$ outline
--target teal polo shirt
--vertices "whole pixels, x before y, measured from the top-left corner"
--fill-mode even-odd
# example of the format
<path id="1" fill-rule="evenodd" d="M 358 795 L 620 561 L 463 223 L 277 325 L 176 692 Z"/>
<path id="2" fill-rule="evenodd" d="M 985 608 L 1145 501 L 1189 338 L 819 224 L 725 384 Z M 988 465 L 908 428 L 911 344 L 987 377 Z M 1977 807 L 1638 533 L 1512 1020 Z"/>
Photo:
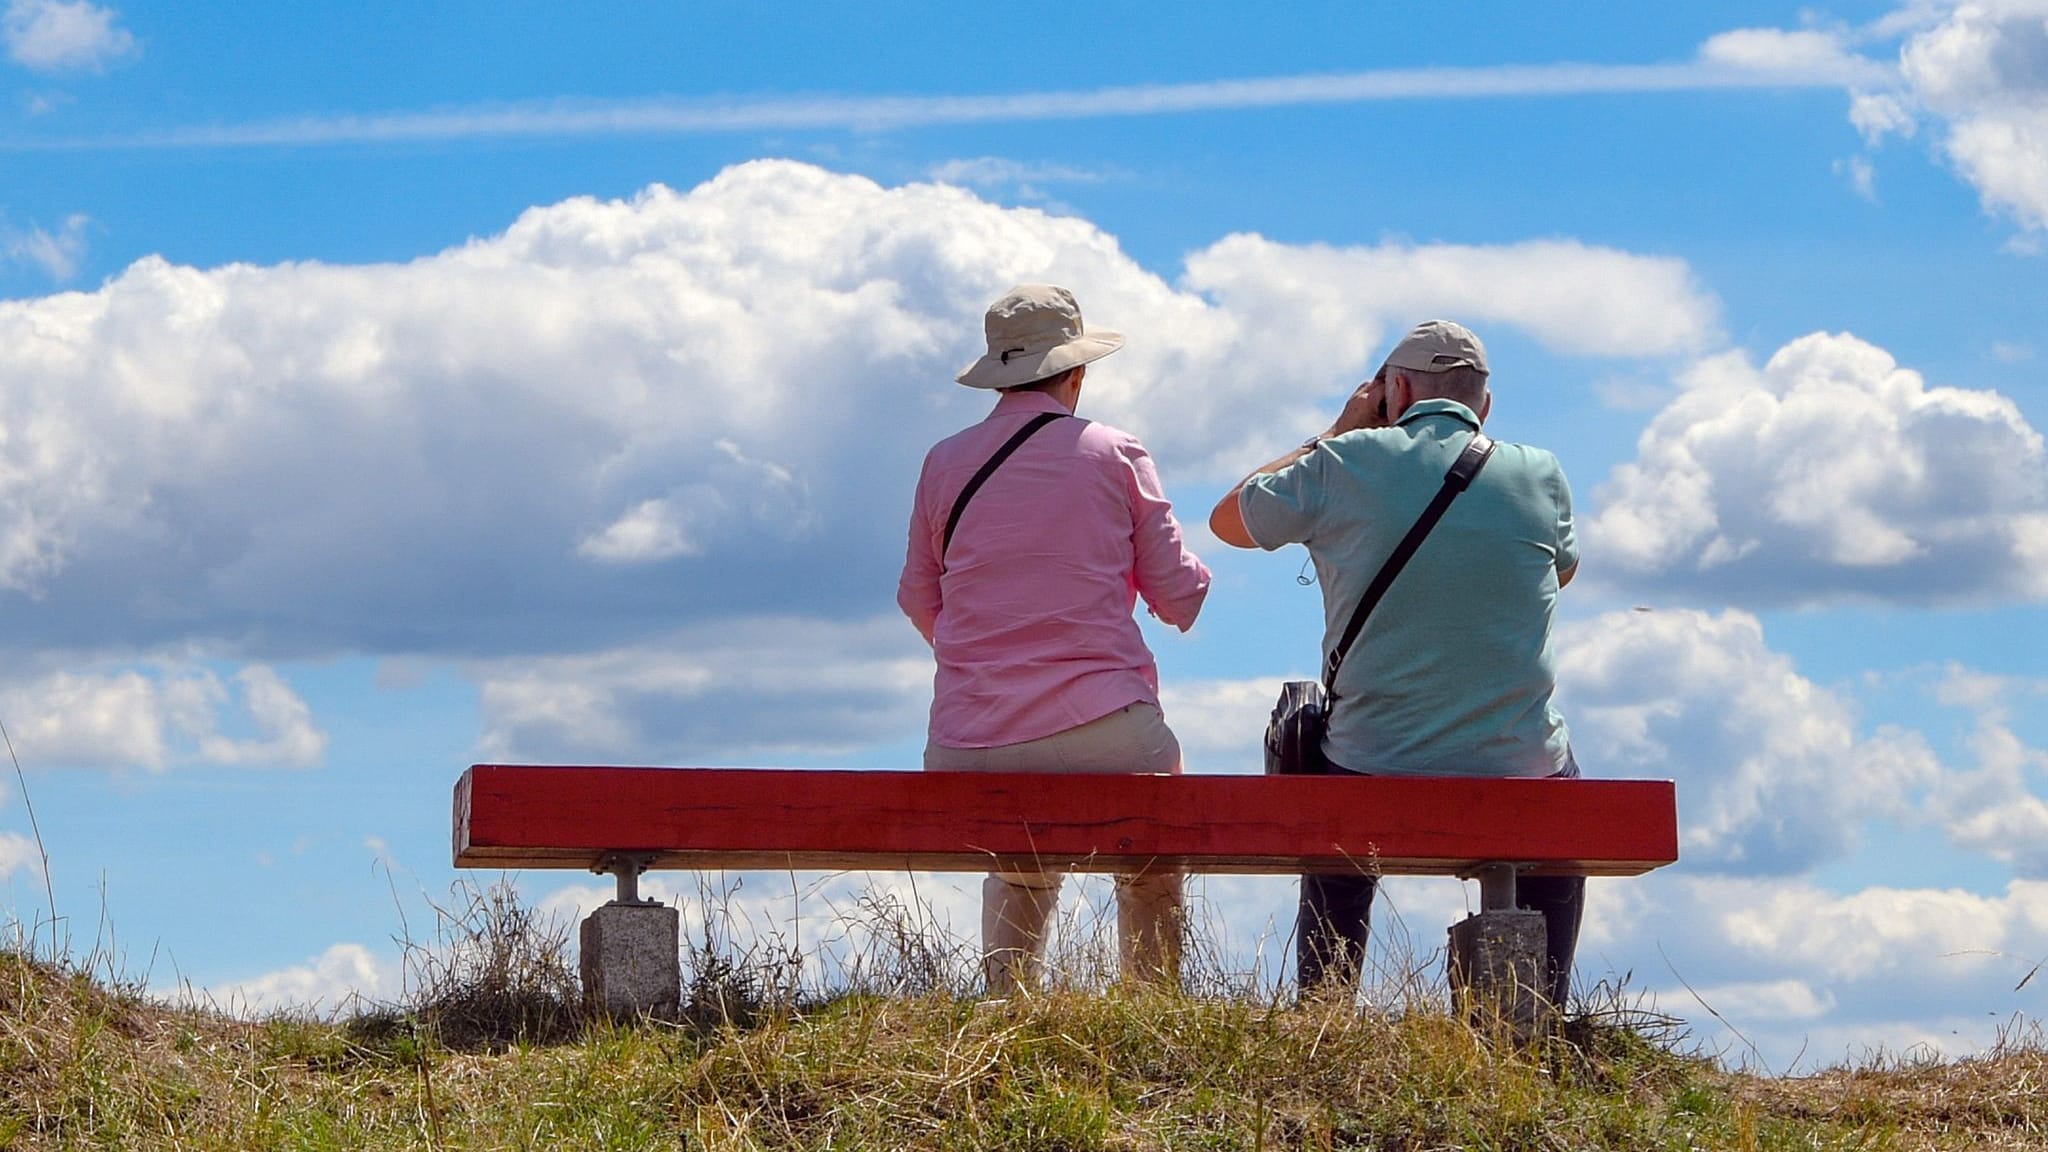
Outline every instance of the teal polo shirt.
<path id="1" fill-rule="evenodd" d="M 1458 497 L 1377 606 L 1341 667 L 1325 751 L 1333 762 L 1356 771 L 1392 775 L 1547 776 L 1567 763 L 1568 731 L 1552 703 L 1555 684 L 1552 623 L 1560 572 L 1578 564 L 1569 490 L 1557 458 L 1545 450 L 1502 442 L 1470 489 Z M 1294 542 L 1308 546 L 1325 598 L 1324 655 L 1336 644 L 1369 582 L 1439 489 L 1445 474 L 1480 425 L 1472 410 L 1451 400 L 1418 401 L 1390 428 L 1361 430 L 1325 440 L 1295 463 L 1247 481 L 1239 500 L 1251 539 L 1269 551 Z"/>

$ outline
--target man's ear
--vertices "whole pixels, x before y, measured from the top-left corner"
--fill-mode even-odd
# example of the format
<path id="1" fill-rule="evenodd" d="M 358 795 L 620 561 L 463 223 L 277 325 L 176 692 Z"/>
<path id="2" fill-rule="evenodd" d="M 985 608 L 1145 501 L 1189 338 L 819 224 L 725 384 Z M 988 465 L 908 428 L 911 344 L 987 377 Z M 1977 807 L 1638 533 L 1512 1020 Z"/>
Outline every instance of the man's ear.
<path id="1" fill-rule="evenodd" d="M 1483 391 L 1480 407 L 1477 413 L 1479 420 L 1483 425 L 1490 412 L 1491 398 L 1490 389 Z"/>
<path id="2" fill-rule="evenodd" d="M 1407 410 L 1414 402 L 1414 383 L 1412 377 L 1404 371 L 1396 370 L 1389 372 L 1387 380 L 1387 413 L 1390 423 L 1398 423 Z"/>

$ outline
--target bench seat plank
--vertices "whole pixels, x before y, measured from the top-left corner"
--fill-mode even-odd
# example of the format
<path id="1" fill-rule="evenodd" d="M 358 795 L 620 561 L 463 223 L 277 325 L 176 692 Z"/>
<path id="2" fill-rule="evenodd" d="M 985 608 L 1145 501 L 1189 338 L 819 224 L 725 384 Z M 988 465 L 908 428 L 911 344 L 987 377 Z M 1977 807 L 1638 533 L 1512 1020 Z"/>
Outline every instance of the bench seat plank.
<path id="1" fill-rule="evenodd" d="M 1364 868 L 1390 874 L 1457 874 L 1485 862 L 1515 862 L 1534 874 L 1633 875 L 1676 861 L 1675 793 L 1671 781 L 1435 778 L 1093 775 L 706 768 L 478 765 L 467 770 L 455 789 L 454 856 L 457 867 L 589 868 L 604 851 L 651 852 L 656 868 L 983 871 L 996 867 L 1058 866 L 1077 871 L 1119 871 L 1156 863 L 1202 872 L 1273 873 Z"/>

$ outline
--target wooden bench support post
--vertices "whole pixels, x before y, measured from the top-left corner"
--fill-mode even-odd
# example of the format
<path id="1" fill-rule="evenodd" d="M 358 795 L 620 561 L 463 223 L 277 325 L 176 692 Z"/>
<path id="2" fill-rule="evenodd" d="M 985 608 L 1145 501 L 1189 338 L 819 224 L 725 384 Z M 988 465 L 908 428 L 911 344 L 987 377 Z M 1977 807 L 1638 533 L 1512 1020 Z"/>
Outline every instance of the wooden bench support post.
<path id="1" fill-rule="evenodd" d="M 1516 868 L 1513 864 L 1492 863 L 1473 870 L 1469 875 L 1481 884 L 1481 910 L 1449 928 L 1449 979 L 1454 996 L 1468 1016 L 1479 1023 L 1501 1022 L 1519 1039 L 1529 1039 L 1547 1024 L 1558 1007 L 1549 1003 L 1545 976 L 1546 922 L 1541 912 L 1520 909 L 1516 902 Z"/>
<path id="2" fill-rule="evenodd" d="M 579 969 L 587 1012 L 622 1020 L 646 1018 L 675 1019 L 679 1015 L 681 994 L 679 911 L 674 907 L 639 898 L 636 879 L 654 859 L 650 853 L 603 853 L 592 871 L 613 873 L 618 881 L 618 897 L 592 912 L 581 924 Z"/>

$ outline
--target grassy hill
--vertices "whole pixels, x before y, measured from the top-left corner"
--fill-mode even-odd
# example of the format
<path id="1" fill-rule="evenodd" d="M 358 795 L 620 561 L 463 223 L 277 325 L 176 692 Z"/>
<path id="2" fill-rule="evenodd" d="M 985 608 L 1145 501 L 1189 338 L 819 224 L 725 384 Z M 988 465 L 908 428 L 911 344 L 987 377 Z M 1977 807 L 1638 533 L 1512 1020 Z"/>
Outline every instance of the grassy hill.
<path id="1" fill-rule="evenodd" d="M 1556 1041 L 1530 1049 L 1495 1043 L 1426 1003 L 1380 1013 L 1327 1004 L 1280 1006 L 1243 999 L 1065 993 L 997 1003 L 941 992 L 892 996 L 848 991 L 801 1006 L 763 1001 L 758 984 L 728 983 L 724 1012 L 708 999 L 702 966 L 693 1022 L 621 1028 L 575 1021 L 572 1007 L 522 977 L 477 983 L 480 968 L 450 965 L 422 1003 L 331 1022 L 286 1016 L 254 1021 L 160 1002 L 120 985 L 13 951 L 0 955 L 0 1145 L 10 1149 L 1326 1149 L 1767 1149 L 2048 1148 L 2048 1051 L 2028 1045 L 1970 1061 L 1859 1067 L 1802 1079 L 1753 1078 L 1674 1052 L 1618 1019 L 1579 1018 Z"/>

